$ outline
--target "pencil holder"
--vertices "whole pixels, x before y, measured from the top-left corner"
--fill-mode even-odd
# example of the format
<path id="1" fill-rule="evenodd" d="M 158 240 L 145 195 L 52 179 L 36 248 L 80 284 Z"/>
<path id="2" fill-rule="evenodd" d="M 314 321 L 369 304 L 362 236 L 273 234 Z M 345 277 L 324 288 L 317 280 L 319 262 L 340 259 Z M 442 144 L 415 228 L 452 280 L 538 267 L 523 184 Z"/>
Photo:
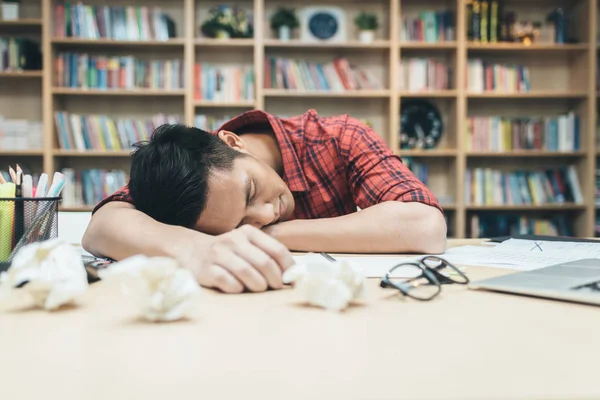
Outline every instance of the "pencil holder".
<path id="1" fill-rule="evenodd" d="M 20 198 L 0 198 L 0 271 L 8 267 L 12 259 L 19 249 L 28 244 L 50 240 L 58 237 L 58 208 L 61 197 L 33 198 Z"/>

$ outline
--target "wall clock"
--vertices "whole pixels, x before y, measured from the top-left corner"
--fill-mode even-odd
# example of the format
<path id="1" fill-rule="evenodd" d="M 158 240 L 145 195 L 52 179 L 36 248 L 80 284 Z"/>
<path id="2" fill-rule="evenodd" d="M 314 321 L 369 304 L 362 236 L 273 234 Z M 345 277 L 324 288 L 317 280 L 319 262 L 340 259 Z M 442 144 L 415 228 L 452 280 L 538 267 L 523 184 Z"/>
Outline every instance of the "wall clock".
<path id="1" fill-rule="evenodd" d="M 401 149 L 430 149 L 435 147 L 439 142 L 443 134 L 443 123 L 441 115 L 439 111 L 431 102 L 423 100 L 404 100 L 401 105 L 400 126 L 400 145 Z"/>
<path id="2" fill-rule="evenodd" d="M 342 42 L 346 41 L 346 33 L 347 31 L 345 11 L 340 7 L 328 6 L 313 6 L 304 8 L 299 12 L 301 25 L 300 40 L 307 42 Z"/>

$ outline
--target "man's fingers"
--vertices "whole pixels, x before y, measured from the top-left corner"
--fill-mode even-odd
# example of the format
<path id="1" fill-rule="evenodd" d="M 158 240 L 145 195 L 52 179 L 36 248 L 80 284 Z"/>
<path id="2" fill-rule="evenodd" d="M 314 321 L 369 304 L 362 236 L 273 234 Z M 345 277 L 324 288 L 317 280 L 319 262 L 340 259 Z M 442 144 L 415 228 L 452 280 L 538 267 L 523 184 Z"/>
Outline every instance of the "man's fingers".
<path id="1" fill-rule="evenodd" d="M 232 251 L 221 252 L 218 261 L 218 265 L 223 267 L 229 272 L 249 290 L 255 292 L 260 292 L 268 289 L 267 279 L 260 273 L 248 262 Z"/>
<path id="2" fill-rule="evenodd" d="M 221 266 L 215 265 L 211 265 L 208 270 L 205 278 L 207 282 L 199 282 L 200 284 L 220 290 L 226 293 L 241 293 L 244 289 L 244 285 L 238 280 L 231 273 Z M 205 279 L 199 279 L 200 281 Z"/>
<path id="3" fill-rule="evenodd" d="M 283 244 L 261 230 L 255 228 L 251 230 L 248 230 L 248 238 L 250 242 L 268 254 L 277 264 L 282 271 L 285 271 L 293 265 L 294 261 L 290 252 Z"/>
<path id="4" fill-rule="evenodd" d="M 272 259 L 270 255 L 265 252 L 248 241 L 240 243 L 236 248 L 237 255 L 244 259 L 261 274 L 266 279 L 268 286 L 274 289 L 279 289 L 283 286 L 281 269 L 276 262 Z"/>

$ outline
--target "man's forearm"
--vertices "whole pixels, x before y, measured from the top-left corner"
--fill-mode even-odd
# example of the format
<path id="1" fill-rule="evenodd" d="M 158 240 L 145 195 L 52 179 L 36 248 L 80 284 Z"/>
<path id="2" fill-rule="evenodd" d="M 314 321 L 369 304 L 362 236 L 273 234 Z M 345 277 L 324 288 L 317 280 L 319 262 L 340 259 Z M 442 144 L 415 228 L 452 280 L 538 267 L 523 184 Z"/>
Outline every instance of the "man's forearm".
<path id="1" fill-rule="evenodd" d="M 435 208 L 418 203 L 385 202 L 349 215 L 332 218 L 309 220 L 295 220 L 268 227 L 265 230 L 292 250 L 298 251 L 364 253 L 428 253 L 439 254 L 445 250 L 447 228 L 442 213 Z"/>
<path id="2" fill-rule="evenodd" d="M 85 250 L 97 256 L 110 258 L 118 260 L 134 255 L 141 254 L 149 256 L 167 256 L 177 258 L 198 240 L 198 235 L 208 236 L 186 228 L 161 224 L 127 204 L 115 202 L 107 204 L 95 213 L 83 237 L 82 244 Z"/>

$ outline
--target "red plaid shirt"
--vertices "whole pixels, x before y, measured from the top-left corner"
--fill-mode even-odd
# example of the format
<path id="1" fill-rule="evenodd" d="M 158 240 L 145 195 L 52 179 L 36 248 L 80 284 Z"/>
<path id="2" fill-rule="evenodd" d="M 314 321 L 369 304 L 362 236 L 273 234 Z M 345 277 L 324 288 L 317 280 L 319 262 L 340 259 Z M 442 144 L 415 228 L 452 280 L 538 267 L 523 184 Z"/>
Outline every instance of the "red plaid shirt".
<path id="1" fill-rule="evenodd" d="M 296 204 L 292 219 L 312 219 L 341 216 L 355 212 L 357 206 L 362 209 L 386 201 L 418 202 L 433 206 L 443 212 L 435 196 L 387 146 L 377 134 L 362 122 L 346 115 L 331 117 L 319 116 L 315 110 L 310 110 L 299 116 L 288 118 L 279 118 L 258 109 L 245 113 L 224 124 L 219 130 L 235 131 L 245 126 L 264 123 L 270 123 L 277 138 L 282 156 L 284 171 L 283 179 L 293 194 Z M 109 201 L 133 202 L 126 187 L 125 187 L 104 200 L 95 207 L 94 212 Z"/>

